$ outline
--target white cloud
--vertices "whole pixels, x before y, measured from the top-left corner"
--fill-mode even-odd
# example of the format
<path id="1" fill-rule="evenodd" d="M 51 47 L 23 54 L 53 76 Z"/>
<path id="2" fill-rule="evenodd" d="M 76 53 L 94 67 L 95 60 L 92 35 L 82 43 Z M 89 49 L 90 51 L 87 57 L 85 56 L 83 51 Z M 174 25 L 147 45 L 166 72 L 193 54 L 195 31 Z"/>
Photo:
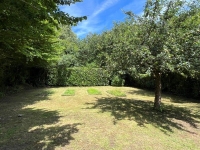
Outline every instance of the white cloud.
<path id="1" fill-rule="evenodd" d="M 126 11 L 131 11 L 137 15 L 141 15 L 143 12 L 146 0 L 133 0 L 133 2 L 128 4 L 129 5 L 124 6 L 122 9 Z"/>
<path id="2" fill-rule="evenodd" d="M 88 19 L 81 22 L 75 27 L 73 27 L 74 32 L 76 33 L 78 37 L 82 37 L 87 34 L 91 32 L 92 33 L 97 32 L 103 29 L 104 25 L 103 26 L 100 22 L 102 21 L 100 19 L 96 18 L 88 18 Z"/>
<path id="3" fill-rule="evenodd" d="M 105 23 L 103 24 L 101 24 L 101 21 L 99 17 L 97 16 L 118 2 L 120 0 L 105 0 L 99 7 L 95 6 L 92 7 L 95 10 L 91 13 L 92 14 L 88 16 L 87 20 L 85 20 L 80 23 L 75 27 L 73 29 L 75 33 L 76 33 L 78 37 L 82 37 L 87 34 L 91 32 L 94 33 L 94 32 L 98 32 L 105 28 Z M 91 6 L 89 7 L 91 8 Z"/>
<path id="4" fill-rule="evenodd" d="M 106 18 L 102 18 L 101 14 L 105 12 L 108 9 L 122 1 L 118 0 L 97 0 L 93 1 L 89 0 L 83 0 L 83 2 L 74 4 L 75 5 L 61 7 L 61 10 L 68 13 L 73 16 L 87 16 L 87 20 L 84 20 L 77 25 L 78 26 L 73 27 L 73 31 L 76 33 L 79 38 L 82 38 L 89 33 L 98 33 L 103 30 L 106 29 L 112 25 L 109 24 L 112 24 L 114 19 L 120 19 L 118 13 L 116 13 L 120 10 L 118 5 L 118 10 L 117 10 L 111 14 L 108 14 L 108 16 L 103 16 Z M 135 13 L 137 12 L 141 13 L 141 9 L 143 6 L 146 0 L 134 0 L 132 1 L 126 0 L 128 5 L 124 6 L 125 7 L 121 6 L 123 10 L 131 10 Z M 112 19 L 111 21 L 110 19 L 108 23 L 108 17 L 113 18 Z"/>
<path id="5" fill-rule="evenodd" d="M 97 9 L 92 15 L 92 17 L 94 17 L 101 13 L 102 12 L 110 7 L 118 2 L 120 0 L 108 0 L 104 1 L 104 3 L 100 6 L 101 7 Z"/>

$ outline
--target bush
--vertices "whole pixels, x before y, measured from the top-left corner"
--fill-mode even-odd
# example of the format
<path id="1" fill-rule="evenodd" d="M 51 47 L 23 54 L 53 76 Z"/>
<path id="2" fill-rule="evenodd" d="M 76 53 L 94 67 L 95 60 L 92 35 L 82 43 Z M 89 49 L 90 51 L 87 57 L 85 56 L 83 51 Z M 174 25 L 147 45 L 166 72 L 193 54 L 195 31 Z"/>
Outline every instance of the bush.
<path id="1" fill-rule="evenodd" d="M 169 92 L 174 94 L 183 96 L 191 98 L 199 99 L 200 97 L 200 73 L 197 73 L 193 75 L 184 75 L 179 73 L 173 72 L 170 72 L 162 74 L 162 91 Z M 132 86 L 148 89 L 155 89 L 155 82 L 154 77 L 148 74 L 137 74 L 139 73 L 132 75 L 131 73 L 132 79 Z"/>
<path id="2" fill-rule="evenodd" d="M 103 68 L 92 68 L 82 67 L 70 68 L 66 68 L 62 66 L 58 66 L 60 67 L 50 69 L 48 75 L 48 79 L 47 84 L 53 86 L 101 86 L 108 85 L 108 73 L 107 71 L 102 69 Z"/>
<path id="3" fill-rule="evenodd" d="M 147 89 L 154 89 L 155 87 L 155 85 L 153 77 L 149 74 L 138 74 L 135 79 L 135 84 L 138 88 L 139 87 Z"/>
<path id="4" fill-rule="evenodd" d="M 166 91 L 173 93 L 177 95 L 180 95 L 192 98 L 200 98 L 200 75 L 198 74 L 197 74 L 194 76 L 186 76 L 181 74 L 175 73 L 169 72 L 171 73 L 165 74 L 164 74 L 162 78 L 163 90 Z"/>
<path id="5" fill-rule="evenodd" d="M 117 75 L 113 77 L 111 84 L 113 86 L 124 86 L 125 80 L 120 77 L 120 76 Z"/>

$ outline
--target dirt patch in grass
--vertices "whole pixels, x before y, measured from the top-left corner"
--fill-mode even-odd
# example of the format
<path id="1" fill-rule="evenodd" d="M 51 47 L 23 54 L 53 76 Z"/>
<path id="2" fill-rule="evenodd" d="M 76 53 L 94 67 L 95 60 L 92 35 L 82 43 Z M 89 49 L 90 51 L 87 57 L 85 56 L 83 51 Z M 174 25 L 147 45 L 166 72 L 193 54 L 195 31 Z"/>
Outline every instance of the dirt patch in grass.
<path id="1" fill-rule="evenodd" d="M 0 149 L 18 150 L 25 149 L 35 150 L 36 149 L 49 149 L 64 150 L 85 149 L 90 150 L 97 149 L 109 150 L 111 149 L 120 150 L 135 149 L 133 150 L 150 149 L 161 149 L 166 150 L 170 149 L 181 150 L 187 150 L 189 149 L 196 150 L 200 149 L 200 110 L 199 103 L 191 102 L 185 99 L 183 104 L 180 97 L 177 103 L 175 97 L 168 95 L 163 97 L 163 113 L 152 110 L 154 93 L 147 91 L 134 88 L 122 87 L 106 87 L 90 87 L 101 91 L 102 95 L 88 95 L 87 91 L 88 87 L 72 87 L 77 93 L 73 96 L 66 97 L 61 95 L 66 91 L 66 88 L 46 88 L 26 91 L 22 93 L 8 96 L 0 99 Z M 126 97 L 116 97 L 107 93 L 107 91 L 117 90 L 116 89 L 126 93 Z"/>

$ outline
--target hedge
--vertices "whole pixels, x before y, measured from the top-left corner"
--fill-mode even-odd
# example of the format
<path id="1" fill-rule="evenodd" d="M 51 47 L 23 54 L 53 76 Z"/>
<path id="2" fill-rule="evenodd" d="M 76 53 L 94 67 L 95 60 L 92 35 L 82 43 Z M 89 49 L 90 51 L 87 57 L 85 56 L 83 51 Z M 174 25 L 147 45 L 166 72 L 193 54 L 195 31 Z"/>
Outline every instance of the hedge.
<path id="1" fill-rule="evenodd" d="M 162 74 L 162 91 L 169 92 L 174 94 L 196 99 L 200 99 L 200 74 L 196 74 L 195 76 L 186 76 L 179 73 L 171 72 L 167 72 L 169 73 Z M 131 73 L 128 77 L 129 82 L 128 84 L 126 78 L 125 80 L 126 86 L 132 86 L 141 88 L 150 89 L 150 90 L 155 89 L 155 81 L 153 77 L 151 75 L 147 74 L 137 74 L 131 75 Z"/>
<path id="2" fill-rule="evenodd" d="M 48 73 L 48 77 L 47 84 L 51 86 L 104 86 L 109 84 L 109 76 L 108 71 L 105 70 L 101 68 L 93 68 L 81 67 L 69 68 L 65 68 L 64 66 L 60 66 L 56 68 L 50 68 Z"/>

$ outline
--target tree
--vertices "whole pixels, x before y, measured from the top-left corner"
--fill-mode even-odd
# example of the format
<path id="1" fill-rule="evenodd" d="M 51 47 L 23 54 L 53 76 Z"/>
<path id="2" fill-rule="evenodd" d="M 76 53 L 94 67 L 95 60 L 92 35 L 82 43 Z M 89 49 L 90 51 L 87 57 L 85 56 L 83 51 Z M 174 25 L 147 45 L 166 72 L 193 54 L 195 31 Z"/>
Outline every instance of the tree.
<path id="1" fill-rule="evenodd" d="M 147 0 L 145 7 L 143 16 L 137 16 L 130 12 L 125 12 L 130 18 L 133 24 L 137 25 L 138 29 L 136 32 L 136 36 L 140 39 L 134 43 L 137 47 L 133 52 L 133 53 L 134 65 L 138 68 L 143 68 L 152 73 L 155 77 L 155 93 L 154 108 L 161 110 L 161 78 L 162 74 L 171 71 L 184 72 L 184 70 L 187 70 L 199 62 L 200 51 L 199 47 L 200 43 L 199 38 L 200 40 L 199 28 L 200 20 L 199 15 L 200 7 L 200 1 L 196 0 L 191 2 L 180 0 L 171 1 L 173 0 Z"/>
<path id="2" fill-rule="evenodd" d="M 199 23 L 200 25 L 200 1 L 196 0 L 191 2 L 180 0 L 147 0 L 143 16 L 137 16 L 131 12 L 124 12 L 128 15 L 128 19 L 124 22 L 120 23 L 115 23 L 114 27 L 111 31 L 102 33 L 100 46 L 96 46 L 99 52 L 106 57 L 107 66 L 114 69 L 116 71 L 124 71 L 136 68 L 138 72 L 149 73 L 155 77 L 155 93 L 154 108 L 160 110 L 161 108 L 161 80 L 162 74 L 169 72 L 174 72 L 183 73 L 187 72 L 191 69 L 194 71 L 200 71 L 196 69 L 200 63 L 199 59 L 200 53 L 200 36 L 199 32 L 200 28 Z"/>
<path id="3" fill-rule="evenodd" d="M 59 36 L 59 41 L 58 45 L 61 46 L 61 53 L 60 57 L 58 61 L 58 65 L 62 65 L 66 67 L 72 67 L 76 65 L 77 65 L 77 60 L 76 56 L 79 50 L 78 44 L 78 40 L 75 34 L 72 32 L 71 27 L 71 26 L 62 25 L 60 28 L 61 28 L 61 32 Z"/>
<path id="4" fill-rule="evenodd" d="M 87 37 L 81 40 L 79 40 L 79 50 L 77 58 L 80 65 L 82 66 L 86 66 L 101 67 L 102 64 L 98 61 L 98 57 L 99 55 L 100 54 L 98 50 L 99 50 L 99 46 L 101 43 L 101 39 L 102 39 L 101 35 L 95 34 L 91 34 L 91 33 L 87 35 Z"/>
<path id="5" fill-rule="evenodd" d="M 58 36 L 59 24 L 74 25 L 78 22 L 87 18 L 85 17 L 73 17 L 68 14 L 63 12 L 59 9 L 59 5 L 70 5 L 71 3 L 80 2 L 80 0 L 51 0 L 53 1 L 45 0 L 19 0 L 15 1 L 11 0 L 1 0 L 0 5 L 0 65 L 1 69 L 0 73 L 0 77 L 2 80 L 6 73 L 6 69 L 8 73 L 10 68 L 22 66 L 30 66 L 39 67 L 47 65 L 58 56 L 60 52 L 60 48 L 57 44 L 58 40 Z"/>

